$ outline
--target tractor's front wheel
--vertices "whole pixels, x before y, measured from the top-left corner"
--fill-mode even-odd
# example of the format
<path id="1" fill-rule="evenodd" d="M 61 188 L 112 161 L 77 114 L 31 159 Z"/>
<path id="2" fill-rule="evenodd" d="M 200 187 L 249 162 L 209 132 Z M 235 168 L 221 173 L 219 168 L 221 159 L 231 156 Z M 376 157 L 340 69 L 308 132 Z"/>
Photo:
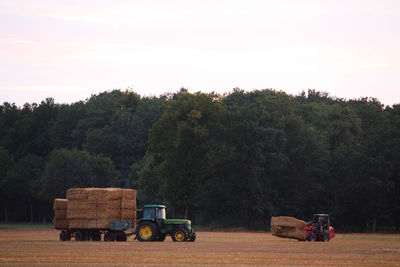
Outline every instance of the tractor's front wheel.
<path id="1" fill-rule="evenodd" d="M 188 241 L 193 242 L 196 240 L 196 235 L 194 232 L 191 237 Z"/>
<path id="2" fill-rule="evenodd" d="M 316 235 L 313 233 L 311 233 L 309 237 L 309 241 L 313 242 L 317 241 Z"/>
<path id="3" fill-rule="evenodd" d="M 158 230 L 156 225 L 152 222 L 151 222 L 146 221 L 139 224 L 138 229 L 136 234 L 136 238 L 140 241 L 153 241 L 157 238 L 158 234 Z"/>
<path id="4" fill-rule="evenodd" d="M 323 241 L 325 242 L 329 242 L 330 240 L 330 238 L 329 233 L 325 233 L 323 236 Z"/>
<path id="5" fill-rule="evenodd" d="M 174 230 L 171 236 L 173 241 L 176 242 L 183 242 L 187 240 L 188 238 L 188 232 L 183 228 L 178 228 Z"/>

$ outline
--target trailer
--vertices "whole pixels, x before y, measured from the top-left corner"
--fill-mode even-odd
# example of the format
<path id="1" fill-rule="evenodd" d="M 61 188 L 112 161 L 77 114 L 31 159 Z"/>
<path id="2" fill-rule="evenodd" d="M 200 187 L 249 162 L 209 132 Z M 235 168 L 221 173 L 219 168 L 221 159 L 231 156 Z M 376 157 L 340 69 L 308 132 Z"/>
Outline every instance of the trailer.
<path id="1" fill-rule="evenodd" d="M 96 229 L 98 228 L 72 228 L 56 229 L 60 231 L 60 241 L 69 241 L 73 238 L 77 241 L 101 241 L 102 237 L 105 242 L 120 241 L 127 241 L 127 237 L 135 234 L 135 231 L 128 233 L 124 231 L 126 231 L 133 228 L 132 222 L 128 221 L 110 221 L 110 227 L 108 228 Z"/>

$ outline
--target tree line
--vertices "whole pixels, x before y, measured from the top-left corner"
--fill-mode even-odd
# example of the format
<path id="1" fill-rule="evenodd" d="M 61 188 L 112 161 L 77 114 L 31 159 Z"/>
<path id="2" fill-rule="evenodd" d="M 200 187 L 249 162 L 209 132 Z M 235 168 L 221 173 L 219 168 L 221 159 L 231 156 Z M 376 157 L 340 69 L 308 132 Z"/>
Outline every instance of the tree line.
<path id="1" fill-rule="evenodd" d="M 64 198 L 69 187 L 124 187 L 138 189 L 138 204 L 167 203 L 170 216 L 191 218 L 195 224 L 221 228 L 238 226 L 250 229 L 266 229 L 271 216 L 287 215 L 309 221 L 313 213 L 329 213 L 336 228 L 342 231 L 400 230 L 400 130 L 400 105 L 384 106 L 375 98 L 348 100 L 332 97 L 326 93 L 313 90 L 294 95 L 267 89 L 248 92 L 235 88 L 232 92 L 222 95 L 214 93 L 189 93 L 186 89 L 156 97 L 143 97 L 131 91 L 114 90 L 93 95 L 87 100 L 69 104 L 58 104 L 50 97 L 39 103 L 26 104 L 21 107 L 5 102 L 0 107 L 0 200 L 1 204 L 0 221 L 49 221 L 52 217 L 52 204 L 54 197 Z"/>

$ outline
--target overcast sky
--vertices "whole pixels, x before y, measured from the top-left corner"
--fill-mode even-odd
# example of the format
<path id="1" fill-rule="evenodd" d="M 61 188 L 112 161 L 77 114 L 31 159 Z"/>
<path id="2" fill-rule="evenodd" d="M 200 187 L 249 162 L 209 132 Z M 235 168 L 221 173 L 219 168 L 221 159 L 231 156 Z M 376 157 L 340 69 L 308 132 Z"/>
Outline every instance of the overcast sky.
<path id="1" fill-rule="evenodd" d="M 273 0 L 183 1 L 89 0 L 0 0 L 0 102 L 14 102 L 18 105 L 40 101 L 47 97 L 53 97 L 57 103 L 67 103 L 83 100 L 102 91 L 129 88 L 143 96 L 157 95 L 178 90 L 183 86 L 191 92 L 200 91 L 225 93 L 237 86 L 246 90 L 272 88 L 292 94 L 297 94 L 309 88 L 328 92 L 334 96 L 346 98 L 375 97 L 388 106 L 400 102 L 400 1 L 381 0 L 377 1 L 361 0 L 332 1 L 326 0 Z"/>

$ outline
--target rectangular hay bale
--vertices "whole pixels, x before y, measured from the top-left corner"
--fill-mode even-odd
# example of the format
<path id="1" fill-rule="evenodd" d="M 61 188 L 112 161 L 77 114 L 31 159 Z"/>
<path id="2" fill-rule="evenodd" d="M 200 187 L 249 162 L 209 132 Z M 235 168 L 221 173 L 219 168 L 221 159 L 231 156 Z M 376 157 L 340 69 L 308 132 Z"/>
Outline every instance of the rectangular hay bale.
<path id="1" fill-rule="evenodd" d="M 54 210 L 66 210 L 68 206 L 67 205 L 67 199 L 63 199 L 58 198 L 54 199 Z"/>
<path id="2" fill-rule="evenodd" d="M 55 215 L 55 218 L 60 219 L 67 219 L 67 211 L 66 209 L 62 209 L 62 210 L 59 209 L 54 211 Z"/>
<path id="3" fill-rule="evenodd" d="M 66 219 L 60 219 L 54 218 L 53 220 L 54 228 L 58 230 L 62 230 L 70 228 L 69 227 L 69 221 Z"/>
<path id="4" fill-rule="evenodd" d="M 116 218 L 104 218 L 102 219 L 93 219 L 87 220 L 87 228 L 91 228 L 108 229 L 110 226 L 110 221 L 116 221 L 120 219 Z"/>
<path id="5" fill-rule="evenodd" d="M 132 209 L 136 210 L 137 208 L 136 204 L 136 200 L 134 199 L 122 199 L 121 202 L 121 208 L 124 209 Z"/>
<path id="6" fill-rule="evenodd" d="M 80 199 L 87 199 L 88 197 L 88 190 L 87 192 L 86 188 L 73 188 L 68 190 L 67 191 L 67 200 Z"/>
<path id="7" fill-rule="evenodd" d="M 286 238 L 291 238 L 299 240 L 305 240 L 306 238 L 306 222 L 301 220 L 299 220 L 293 217 L 285 216 L 281 216 L 277 217 L 271 217 L 271 234 L 275 236 Z"/>
<path id="8" fill-rule="evenodd" d="M 69 221 L 69 228 L 88 228 L 88 226 L 87 219 L 71 219 L 67 220 Z"/>
<path id="9" fill-rule="evenodd" d="M 125 199 L 127 199 L 136 200 L 137 192 L 136 190 L 132 189 L 123 189 L 123 194 L 122 198 Z"/>
<path id="10" fill-rule="evenodd" d="M 68 209 L 67 212 L 67 219 L 86 219 L 87 216 L 86 215 L 89 210 L 90 209 Z"/>
<path id="11" fill-rule="evenodd" d="M 136 210 L 130 209 L 121 209 L 121 220 L 135 220 L 136 218 Z"/>

